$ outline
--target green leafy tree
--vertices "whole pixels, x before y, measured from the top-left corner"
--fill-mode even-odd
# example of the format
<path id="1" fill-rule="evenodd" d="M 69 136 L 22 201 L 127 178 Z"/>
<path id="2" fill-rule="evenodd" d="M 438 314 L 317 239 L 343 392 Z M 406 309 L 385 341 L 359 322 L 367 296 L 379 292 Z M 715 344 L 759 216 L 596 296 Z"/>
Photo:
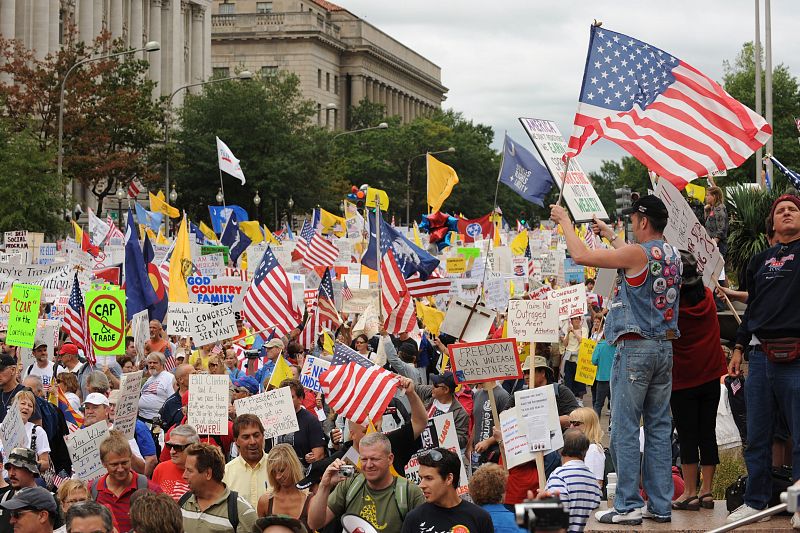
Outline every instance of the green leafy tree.
<path id="1" fill-rule="evenodd" d="M 629 187 L 633 192 L 637 192 L 643 195 L 652 187 L 648 173 L 647 168 L 635 158 L 631 156 L 623 156 L 620 162 L 603 160 L 599 172 L 590 172 L 589 177 L 608 214 L 614 219 L 616 210 L 616 188 Z"/>

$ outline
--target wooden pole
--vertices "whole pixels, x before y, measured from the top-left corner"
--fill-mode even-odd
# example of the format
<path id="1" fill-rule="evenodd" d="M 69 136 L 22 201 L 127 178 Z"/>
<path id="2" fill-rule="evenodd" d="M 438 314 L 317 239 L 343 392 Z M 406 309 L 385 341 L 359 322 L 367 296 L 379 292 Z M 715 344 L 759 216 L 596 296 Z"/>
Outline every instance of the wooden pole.
<path id="1" fill-rule="evenodd" d="M 494 388 L 498 385 L 493 381 L 483 383 L 484 390 L 487 390 L 489 398 L 494 427 L 501 428 L 498 411 L 496 401 L 494 394 Z M 507 465 L 506 455 L 504 446 L 499 446 L 501 453 L 503 465 Z"/>
<path id="2" fill-rule="evenodd" d="M 724 292 L 718 281 L 715 281 L 716 288 L 718 288 L 727 306 L 732 313 L 735 319 L 740 326 L 741 324 L 741 320 L 727 295 Z"/>

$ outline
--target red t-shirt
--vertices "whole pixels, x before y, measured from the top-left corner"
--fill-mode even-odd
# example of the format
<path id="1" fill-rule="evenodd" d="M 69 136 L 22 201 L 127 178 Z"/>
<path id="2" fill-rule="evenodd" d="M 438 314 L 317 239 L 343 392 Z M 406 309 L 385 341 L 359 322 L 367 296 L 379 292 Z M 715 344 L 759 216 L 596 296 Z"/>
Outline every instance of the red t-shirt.
<path id="1" fill-rule="evenodd" d="M 673 377 L 672 390 L 680 390 L 698 386 L 717 379 L 727 373 L 726 360 L 720 344 L 720 330 L 716 308 L 710 289 L 705 287 L 705 298 L 693 306 L 685 305 L 684 300 L 680 300 L 678 323 L 680 338 L 673 340 Z"/>
<path id="2" fill-rule="evenodd" d="M 97 483 L 97 495 L 96 502 L 106 507 L 112 512 L 113 524 L 117 531 L 126 532 L 132 530 L 130 515 L 130 499 L 132 494 L 137 490 L 138 482 L 138 474 L 131 472 L 131 483 L 118 497 L 106 487 L 106 482 L 107 474 L 102 476 Z M 160 486 L 149 480 L 146 487 L 153 492 L 164 492 Z"/>
<path id="3" fill-rule="evenodd" d="M 531 490 L 535 496 L 539 488 L 538 473 L 535 460 L 522 464 L 510 469 L 507 484 L 506 494 L 504 503 L 510 505 L 520 503 L 527 499 L 527 491 Z"/>
<path id="4" fill-rule="evenodd" d="M 184 494 L 190 490 L 189 486 L 183 478 L 183 470 L 178 468 L 177 465 L 170 460 L 157 465 L 153 473 L 152 482 L 158 484 L 165 493 L 170 495 L 177 502 Z"/>

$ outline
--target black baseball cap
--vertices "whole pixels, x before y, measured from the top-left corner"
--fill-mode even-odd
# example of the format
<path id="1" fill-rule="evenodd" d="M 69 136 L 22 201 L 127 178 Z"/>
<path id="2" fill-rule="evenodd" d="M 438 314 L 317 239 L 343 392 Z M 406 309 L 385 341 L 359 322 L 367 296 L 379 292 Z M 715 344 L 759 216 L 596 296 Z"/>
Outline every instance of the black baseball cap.
<path id="1" fill-rule="evenodd" d="M 638 213 L 650 217 L 657 219 L 668 219 L 668 211 L 663 201 L 655 195 L 646 195 L 641 197 L 633 203 L 631 207 L 622 210 L 622 215 L 630 215 L 634 213 Z"/>
<path id="2" fill-rule="evenodd" d="M 25 488 L 16 493 L 12 498 L 0 504 L 5 509 L 11 511 L 25 509 L 29 509 L 37 511 L 42 510 L 48 511 L 52 515 L 57 512 L 57 506 L 53 494 L 39 486 Z"/>
<path id="3" fill-rule="evenodd" d="M 3 352 L 0 356 L 0 370 L 11 366 L 16 366 L 16 360 L 10 355 Z"/>

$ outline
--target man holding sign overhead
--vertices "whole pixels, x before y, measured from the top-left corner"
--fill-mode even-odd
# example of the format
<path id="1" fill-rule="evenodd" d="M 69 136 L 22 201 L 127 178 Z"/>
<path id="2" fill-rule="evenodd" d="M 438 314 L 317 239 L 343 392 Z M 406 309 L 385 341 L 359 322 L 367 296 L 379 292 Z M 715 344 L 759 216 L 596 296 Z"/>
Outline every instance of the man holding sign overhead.
<path id="1" fill-rule="evenodd" d="M 595 226 L 611 241 L 613 249 L 588 249 L 576 234 L 566 210 L 558 205 L 551 206 L 551 219 L 562 226 L 570 256 L 579 265 L 618 269 L 605 328 L 606 340 L 617 348 L 611 378 L 614 425 L 611 435 L 611 449 L 618 476 L 617 490 L 614 509 L 598 512 L 597 519 L 602 523 L 641 524 L 643 516 L 663 523 L 670 520 L 673 486 L 671 478 L 671 426 L 669 404 L 671 392 L 672 340 L 679 336 L 677 325 L 679 292 L 682 268 L 679 252 L 662 239 L 669 213 L 663 201 L 652 195 L 642 196 L 622 213 L 631 216 L 635 244 L 624 244 L 607 225 L 595 218 Z M 639 491 L 639 422 L 644 419 L 645 442 L 642 483 L 650 499 L 646 507 Z"/>

